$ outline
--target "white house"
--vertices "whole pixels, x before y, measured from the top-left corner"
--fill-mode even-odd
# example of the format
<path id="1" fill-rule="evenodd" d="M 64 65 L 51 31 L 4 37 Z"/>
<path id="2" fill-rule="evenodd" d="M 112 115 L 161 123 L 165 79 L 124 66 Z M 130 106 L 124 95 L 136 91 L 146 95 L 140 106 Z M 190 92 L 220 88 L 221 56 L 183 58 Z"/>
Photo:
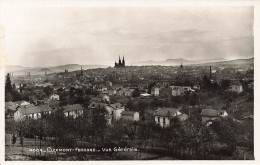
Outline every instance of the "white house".
<path id="1" fill-rule="evenodd" d="M 152 87 L 151 91 L 151 95 L 155 96 L 159 96 L 160 90 L 158 87 Z"/>
<path id="2" fill-rule="evenodd" d="M 239 93 L 243 92 L 243 88 L 242 84 L 238 83 L 235 83 L 230 86 L 230 90 L 234 92 Z"/>
<path id="3" fill-rule="evenodd" d="M 49 98 L 52 100 L 60 100 L 60 99 L 59 95 L 55 94 L 52 94 Z"/>
<path id="4" fill-rule="evenodd" d="M 14 120 L 17 121 L 23 120 L 24 118 L 28 118 L 35 119 L 42 118 L 40 117 L 44 114 L 49 114 L 53 111 L 52 110 L 48 105 L 41 105 L 39 106 L 23 106 L 17 110 L 14 114 Z"/>
<path id="5" fill-rule="evenodd" d="M 174 96 L 178 96 L 184 94 L 186 92 L 188 92 L 193 91 L 191 92 L 195 91 L 190 88 L 192 87 L 186 86 L 170 86 L 171 89 L 172 87 L 172 95 Z"/>
<path id="6" fill-rule="evenodd" d="M 63 112 L 66 117 L 69 116 L 73 116 L 71 117 L 76 118 L 83 115 L 84 113 L 84 108 L 79 104 L 75 104 L 71 105 L 64 106 L 60 107 L 63 109 Z"/>
<path id="7" fill-rule="evenodd" d="M 66 117 L 68 116 L 72 116 L 74 119 L 78 117 L 83 115 L 84 113 L 84 108 L 79 104 L 71 104 L 73 105 L 68 105 L 60 107 L 63 109 L 63 112 Z"/>
<path id="8" fill-rule="evenodd" d="M 159 109 L 155 110 L 154 115 L 155 119 L 155 123 L 160 125 L 161 127 L 165 127 L 170 125 L 171 121 L 174 117 L 178 117 L 182 115 L 182 114 L 179 109 L 171 108 L 157 108 Z"/>
<path id="9" fill-rule="evenodd" d="M 208 123 L 207 125 L 211 124 L 213 119 L 214 121 L 215 119 L 220 117 L 224 117 L 228 116 L 227 112 L 224 110 L 207 109 L 203 109 L 201 113 L 202 121 L 203 123 L 207 122 Z"/>
<path id="10" fill-rule="evenodd" d="M 121 114 L 124 110 L 125 112 L 125 107 L 123 106 L 119 103 L 117 103 L 113 104 L 105 105 L 106 110 L 108 111 L 108 115 L 112 117 L 108 119 L 110 120 L 108 123 L 111 123 L 111 121 L 115 121 L 120 119 L 121 118 Z"/>
<path id="11" fill-rule="evenodd" d="M 180 87 L 172 87 L 172 96 L 180 96 L 182 94 L 181 91 Z"/>
<path id="12" fill-rule="evenodd" d="M 133 121 L 139 121 L 139 112 L 131 111 L 124 111 L 122 112 L 121 113 L 121 119 Z"/>

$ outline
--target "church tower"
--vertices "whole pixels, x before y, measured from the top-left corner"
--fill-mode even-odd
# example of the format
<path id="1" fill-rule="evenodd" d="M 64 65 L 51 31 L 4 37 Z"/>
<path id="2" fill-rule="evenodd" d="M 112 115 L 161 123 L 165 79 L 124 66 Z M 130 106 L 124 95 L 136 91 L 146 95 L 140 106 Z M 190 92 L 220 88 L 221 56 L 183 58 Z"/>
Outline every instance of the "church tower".
<path id="1" fill-rule="evenodd" d="M 183 69 L 183 66 L 181 61 L 181 65 L 180 68 Z"/>
<path id="2" fill-rule="evenodd" d="M 83 69 L 81 65 L 81 75 L 83 75 Z"/>
<path id="3" fill-rule="evenodd" d="M 121 66 L 121 59 L 119 55 L 119 66 Z"/>
<path id="4" fill-rule="evenodd" d="M 125 65 L 124 55 L 123 57 L 122 66 L 126 66 Z"/>
<path id="5" fill-rule="evenodd" d="M 113 67 L 118 68 L 126 67 L 125 66 L 125 61 L 124 56 L 123 54 L 123 58 L 121 62 L 121 58 L 119 54 L 119 60 L 118 64 L 115 60 L 115 66 Z"/>

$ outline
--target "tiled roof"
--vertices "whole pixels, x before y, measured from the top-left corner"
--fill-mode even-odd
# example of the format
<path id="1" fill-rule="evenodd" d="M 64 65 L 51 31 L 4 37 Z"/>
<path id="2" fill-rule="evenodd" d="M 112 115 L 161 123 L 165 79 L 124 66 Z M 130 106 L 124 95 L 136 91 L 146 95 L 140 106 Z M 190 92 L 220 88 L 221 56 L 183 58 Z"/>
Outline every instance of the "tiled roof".
<path id="1" fill-rule="evenodd" d="M 221 112 L 224 112 L 224 110 L 220 110 L 208 109 L 203 109 L 201 113 L 201 116 L 207 116 L 214 117 L 219 116 Z"/>
<path id="2" fill-rule="evenodd" d="M 159 108 L 155 111 L 154 115 L 157 116 L 170 116 L 171 117 L 175 115 L 179 110 L 180 109 L 170 108 Z"/>
<path id="3" fill-rule="evenodd" d="M 51 111 L 51 108 L 47 105 L 42 105 L 38 106 L 34 106 L 22 107 L 18 110 L 24 115 L 28 115 L 34 113 L 39 113 L 44 112 Z"/>
<path id="4" fill-rule="evenodd" d="M 107 104 L 103 103 L 93 102 L 87 107 L 90 108 L 102 108 Z"/>
<path id="5" fill-rule="evenodd" d="M 115 109 L 121 108 L 122 107 L 121 103 L 113 103 L 115 104 L 110 104 L 109 106 Z"/>
<path id="6" fill-rule="evenodd" d="M 79 104 L 74 104 L 72 105 L 62 106 L 62 109 L 65 111 L 63 112 L 68 112 L 78 110 L 83 110 L 84 108 Z"/>
<path id="7" fill-rule="evenodd" d="M 132 116 L 136 113 L 138 112 L 132 111 L 123 111 L 122 110 L 121 115 L 131 115 Z"/>
<path id="8" fill-rule="evenodd" d="M 17 106 L 11 105 L 13 106 L 6 106 L 8 110 L 15 111 L 16 111 Z"/>
<path id="9" fill-rule="evenodd" d="M 58 107 L 60 102 L 61 101 L 55 100 L 49 100 L 48 104 L 49 104 L 50 107 Z"/>
<path id="10" fill-rule="evenodd" d="M 184 121 L 188 119 L 188 115 L 184 114 L 179 115 L 176 117 L 178 117 L 180 121 Z"/>
<path id="11" fill-rule="evenodd" d="M 10 102 L 5 102 L 5 106 L 13 106 L 13 105 L 12 101 L 8 101 Z"/>

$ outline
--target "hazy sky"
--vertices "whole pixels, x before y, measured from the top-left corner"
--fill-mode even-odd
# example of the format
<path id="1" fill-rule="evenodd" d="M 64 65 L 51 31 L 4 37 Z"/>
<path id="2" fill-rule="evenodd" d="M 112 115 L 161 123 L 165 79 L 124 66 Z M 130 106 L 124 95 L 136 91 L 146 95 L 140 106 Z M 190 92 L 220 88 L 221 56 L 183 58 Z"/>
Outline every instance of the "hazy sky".
<path id="1" fill-rule="evenodd" d="M 253 57 L 254 52 L 253 21 L 253 7 L 109 7 L 28 7 L 13 9 L 5 9 L 3 16 L 3 21 L 5 33 L 5 51 L 8 56 L 8 65 L 36 66 L 49 66 L 65 64 L 100 64 L 113 65 L 118 56 L 124 54 L 128 66 L 131 62 L 147 60 L 163 60 L 171 58 L 183 58 L 192 60 L 214 58 L 226 58 L 228 59 Z"/>

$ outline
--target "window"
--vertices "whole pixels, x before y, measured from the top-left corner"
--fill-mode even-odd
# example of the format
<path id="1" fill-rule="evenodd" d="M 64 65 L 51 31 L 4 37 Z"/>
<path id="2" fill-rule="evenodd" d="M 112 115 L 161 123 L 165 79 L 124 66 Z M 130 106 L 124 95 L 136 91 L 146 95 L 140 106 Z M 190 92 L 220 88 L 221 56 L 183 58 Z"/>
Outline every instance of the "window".
<path id="1" fill-rule="evenodd" d="M 158 123 L 160 123 L 160 117 L 158 117 Z"/>
<path id="2" fill-rule="evenodd" d="M 164 117 L 163 119 L 163 125 L 165 125 L 166 124 L 165 119 Z"/>

